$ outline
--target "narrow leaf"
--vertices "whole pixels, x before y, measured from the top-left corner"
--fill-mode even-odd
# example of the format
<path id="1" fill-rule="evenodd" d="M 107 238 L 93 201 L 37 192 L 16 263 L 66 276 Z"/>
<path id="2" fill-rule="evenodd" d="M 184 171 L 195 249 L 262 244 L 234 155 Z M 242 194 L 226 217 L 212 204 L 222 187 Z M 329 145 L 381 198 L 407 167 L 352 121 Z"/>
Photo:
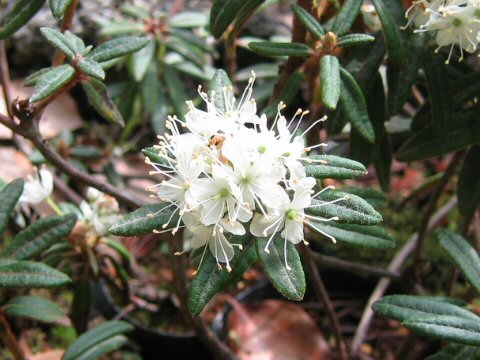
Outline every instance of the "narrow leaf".
<path id="1" fill-rule="evenodd" d="M 213 36 L 217 38 L 221 37 L 228 27 L 234 20 L 240 10 L 244 4 L 244 0 L 216 0 L 212 6 L 210 14 L 210 30 Z"/>
<path id="2" fill-rule="evenodd" d="M 300 43 L 272 42 L 251 42 L 247 45 L 251 50 L 261 55 L 266 56 L 288 56 L 297 57 L 308 56 L 312 54 L 313 52 L 308 46 Z"/>
<path id="3" fill-rule="evenodd" d="M 290 300 L 300 301 L 304 297 L 306 286 L 305 276 L 298 252 L 292 243 L 284 239 L 277 233 L 274 237 L 268 248 L 269 254 L 264 250 L 270 238 L 256 238 L 257 253 L 263 264 L 266 273 L 274 287 L 284 296 Z"/>
<path id="4" fill-rule="evenodd" d="M 340 95 L 341 86 L 340 75 L 340 65 L 338 60 L 336 56 L 330 55 L 326 55 L 321 58 L 320 65 L 320 81 L 321 87 L 322 99 L 325 105 L 329 109 L 335 109 L 337 105 Z"/>
<path id="5" fill-rule="evenodd" d="M 88 326 L 89 318 L 91 310 L 92 300 L 92 293 L 90 283 L 90 281 L 87 277 L 83 276 L 74 281 L 73 287 L 73 300 L 71 306 L 70 313 L 70 317 L 73 325 L 77 334 L 78 335 L 82 334 L 87 330 Z"/>
<path id="6" fill-rule="evenodd" d="M 11 11 L 4 19 L 3 23 L 0 28 L 0 40 L 4 39 L 10 36 L 14 33 L 29 21 L 41 8 L 45 2 L 45 0 L 19 0 L 15 5 Z"/>
<path id="7" fill-rule="evenodd" d="M 35 85 L 34 91 L 30 99 L 31 103 L 39 101 L 44 99 L 58 91 L 71 81 L 75 77 L 75 72 L 74 68 L 67 64 L 65 64 L 60 66 L 56 67 L 42 75 L 36 82 L 36 87 Z"/>
<path id="8" fill-rule="evenodd" d="M 426 360 L 475 360 L 477 359 L 476 355 L 477 349 L 476 347 L 467 346 L 451 343 L 446 346 L 436 353 L 432 355 L 427 357 Z"/>
<path id="9" fill-rule="evenodd" d="M 50 246 L 68 236 L 76 223 L 76 217 L 73 213 L 63 216 L 57 216 L 41 219 L 27 228 L 19 232 L 15 237 L 12 243 L 0 254 L 2 258 L 6 258 L 18 260 L 27 260 L 39 255 Z"/>
<path id="10" fill-rule="evenodd" d="M 340 11 L 335 19 L 332 30 L 337 36 L 341 36 L 348 32 L 353 24 L 360 10 L 363 0 L 345 0 Z"/>
<path id="11" fill-rule="evenodd" d="M 115 339 L 117 346 L 120 342 L 117 336 L 134 330 L 133 326 L 123 321 L 110 321 L 94 328 L 79 337 L 67 350 L 64 354 L 62 360 L 77 360 L 82 359 L 84 360 L 97 358 L 106 352 L 98 352 L 97 346 L 111 339 Z M 113 347 L 107 346 L 109 352 L 119 347 Z M 97 350 L 92 352 L 92 348 Z"/>
<path id="12" fill-rule="evenodd" d="M 366 201 L 376 209 L 377 209 L 387 206 L 388 199 L 386 195 L 382 192 L 372 187 L 352 187 L 342 187 L 342 191 L 359 196 Z"/>
<path id="13" fill-rule="evenodd" d="M 338 46 L 344 48 L 352 46 L 361 45 L 375 41 L 375 37 L 365 34 L 349 34 L 343 36 L 338 39 Z"/>
<path id="14" fill-rule="evenodd" d="M 54 322 L 65 316 L 66 316 L 65 311 L 59 306 L 51 301 L 41 297 L 33 296 L 18 296 L 7 302 L 2 308 L 6 315 L 11 316 L 24 317 L 45 322 Z"/>
<path id="15" fill-rule="evenodd" d="M 110 121 L 119 124 L 120 126 L 124 126 L 124 121 L 122 116 L 114 103 L 108 94 L 106 86 L 101 82 L 95 79 L 91 79 L 86 82 L 82 82 L 82 87 L 90 103 L 101 116 Z"/>
<path id="16" fill-rule="evenodd" d="M 73 59 L 77 55 L 76 46 L 66 35 L 57 30 L 45 27 L 41 27 L 40 30 L 42 34 L 49 43 L 53 46 L 58 49 L 66 55 L 69 59 Z"/>
<path id="17" fill-rule="evenodd" d="M 134 78 L 137 82 L 141 81 L 144 77 L 155 55 L 156 48 L 155 41 L 150 39 L 146 46 L 139 51 L 133 54 L 130 58 L 129 68 Z"/>
<path id="18" fill-rule="evenodd" d="M 56 19 L 61 20 L 65 14 L 66 11 L 70 4 L 71 4 L 72 0 L 50 0 L 50 6 L 52 13 Z"/>
<path id="19" fill-rule="evenodd" d="M 102 67 L 96 62 L 89 58 L 85 58 L 78 62 L 77 61 L 77 66 L 81 69 L 83 73 L 99 80 L 104 80 L 105 76 L 105 73 Z"/>
<path id="20" fill-rule="evenodd" d="M 325 35 L 325 31 L 321 25 L 307 10 L 300 6 L 293 4 L 291 8 L 300 21 L 306 28 L 312 34 L 313 38 L 317 40 L 321 38 Z"/>
<path id="21" fill-rule="evenodd" d="M 144 206 L 126 215 L 110 228 L 110 232 L 115 235 L 126 236 L 137 236 L 149 234 L 153 232 L 153 230 L 164 230 L 168 228 L 173 228 L 176 224 L 178 220 L 178 212 L 173 217 L 171 209 L 165 210 L 169 205 L 167 204 L 154 204 Z M 163 228 L 165 224 L 167 227 Z"/>
<path id="22" fill-rule="evenodd" d="M 42 76 L 46 74 L 46 73 L 55 69 L 54 67 L 46 67 L 48 68 L 43 68 L 33 73 L 27 77 L 24 81 L 24 86 L 28 86 L 27 87 L 36 85 L 38 80 L 42 78 Z"/>
<path id="23" fill-rule="evenodd" d="M 123 56 L 133 53 L 145 47 L 150 41 L 150 39 L 143 37 L 127 36 L 114 39 L 103 43 L 97 47 L 89 54 L 89 58 L 97 62 L 104 62 Z"/>
<path id="24" fill-rule="evenodd" d="M 477 170 L 480 163 L 480 146 L 477 145 L 471 148 L 468 152 L 466 156 L 461 169 L 457 187 L 457 193 L 460 212 L 467 218 L 472 216 L 480 204 L 480 172 Z"/>
<path id="25" fill-rule="evenodd" d="M 393 161 L 393 147 L 390 135 L 385 131 L 384 135 L 381 142 L 377 156 L 373 160 L 378 181 L 381 187 L 384 192 L 389 192 L 390 188 L 391 166 Z"/>
<path id="26" fill-rule="evenodd" d="M 23 192 L 24 182 L 21 178 L 13 181 L 4 187 L 0 193 L 0 235 L 5 230 L 8 224 L 9 218 Z"/>
<path id="27" fill-rule="evenodd" d="M 177 116 L 183 117 L 188 111 L 186 103 L 189 99 L 189 98 L 185 89 L 184 84 L 177 71 L 173 67 L 169 66 L 165 66 L 164 71 L 164 77 L 170 98 L 175 108 Z"/>
<path id="28" fill-rule="evenodd" d="M 447 254 L 450 259 L 461 271 L 464 275 L 476 289 L 480 294 L 480 257 L 474 248 L 461 236 L 449 230 L 441 230 L 437 235 L 441 247 Z"/>
<path id="29" fill-rule="evenodd" d="M 42 263 L 27 261 L 21 261 L 6 259 L 0 259 L 0 288 L 47 288 L 60 286 L 70 282 L 70 278 L 66 275 Z"/>
<path id="30" fill-rule="evenodd" d="M 308 158 L 304 163 L 307 176 L 311 176 L 320 179 L 352 179 L 361 177 L 367 174 L 367 169 L 361 163 L 348 159 L 333 155 L 315 155 Z"/>
<path id="31" fill-rule="evenodd" d="M 209 88 L 209 95 L 214 97 L 214 102 L 215 108 L 221 112 L 226 113 L 226 107 L 225 100 L 223 94 L 223 89 L 227 88 L 231 88 L 232 86 L 231 80 L 229 79 L 228 75 L 225 71 L 220 69 L 216 71 L 210 83 Z"/>

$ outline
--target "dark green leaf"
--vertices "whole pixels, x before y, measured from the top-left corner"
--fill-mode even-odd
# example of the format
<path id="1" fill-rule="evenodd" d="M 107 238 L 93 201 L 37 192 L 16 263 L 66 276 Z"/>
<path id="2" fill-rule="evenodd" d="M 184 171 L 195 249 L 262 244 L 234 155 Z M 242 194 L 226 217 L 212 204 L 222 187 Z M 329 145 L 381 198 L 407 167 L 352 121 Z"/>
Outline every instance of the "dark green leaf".
<path id="1" fill-rule="evenodd" d="M 149 67 L 149 66 L 155 55 L 156 48 L 155 41 L 151 39 L 144 48 L 137 52 L 133 54 L 130 58 L 129 68 L 134 78 L 137 82 L 141 81 L 144 77 Z"/>
<path id="2" fill-rule="evenodd" d="M 127 36 L 118 38 L 105 42 L 97 47 L 89 54 L 89 58 L 97 62 L 103 62 L 107 61 L 123 56 L 130 54 L 139 50 L 145 47 L 150 41 L 148 38 L 142 37 Z"/>
<path id="3" fill-rule="evenodd" d="M 272 42 L 251 42 L 247 45 L 251 50 L 261 55 L 266 56 L 293 56 L 291 57 L 300 56 L 310 56 L 313 52 L 308 46 L 300 43 Z"/>
<path id="4" fill-rule="evenodd" d="M 54 67 L 46 67 L 48 68 L 43 68 L 33 73 L 27 77 L 24 81 L 24 86 L 30 87 L 31 86 L 35 86 L 38 80 L 42 78 L 42 76 L 51 71 L 55 69 Z"/>
<path id="5" fill-rule="evenodd" d="M 232 39 L 237 39 L 239 32 L 244 24 L 255 12 L 262 4 L 266 0 L 246 0 L 243 4 L 235 18 L 232 29 L 228 32 L 227 41 L 232 41 Z"/>
<path id="6" fill-rule="evenodd" d="M 66 315 L 64 310 L 56 304 L 51 301 L 41 297 L 33 296 L 18 296 L 7 302 L 2 308 L 5 314 L 9 316 L 26 317 L 35 320 L 46 322 L 55 322 Z"/>
<path id="7" fill-rule="evenodd" d="M 50 71 L 44 73 L 36 80 L 36 84 L 32 95 L 30 99 L 31 103 L 39 101 L 44 99 L 58 91 L 71 81 L 75 77 L 75 72 L 74 68 L 67 64 L 65 64 L 54 68 Z"/>
<path id="8" fill-rule="evenodd" d="M 334 179 L 351 179 L 361 177 L 367 174 L 367 169 L 361 164 L 352 160 L 333 155 L 315 155 L 308 158 L 312 160 L 311 164 L 307 159 L 305 168 L 307 176 L 311 176 L 320 179 L 325 179 L 329 178 Z"/>
<path id="9" fill-rule="evenodd" d="M 119 337 L 119 335 L 129 332 L 133 330 L 133 326 L 123 321 L 110 321 L 94 328 L 79 337 L 67 350 L 63 355 L 62 360 L 77 360 L 96 359 L 105 354 L 120 347 L 125 343 L 125 339 L 123 336 Z M 103 349 L 108 351 L 101 350 Z"/>
<path id="10" fill-rule="evenodd" d="M 64 34 L 57 30 L 45 27 L 41 27 L 40 30 L 42 34 L 49 43 L 53 46 L 58 49 L 66 55 L 69 59 L 73 59 L 78 53 L 77 52 L 76 44 L 72 40 L 72 39 L 68 37 Z"/>
<path id="11" fill-rule="evenodd" d="M 361 89 L 355 79 L 348 71 L 343 68 L 340 68 L 341 80 L 341 88 L 340 99 L 346 116 L 351 123 L 361 135 L 366 140 L 371 143 L 375 143 L 375 134 L 374 129 L 369 117 L 365 97 Z"/>
<path id="12" fill-rule="evenodd" d="M 362 4 L 364 0 L 345 0 L 340 11 L 335 19 L 332 30 L 337 36 L 341 36 L 348 32 L 353 24 L 358 14 Z"/>
<path id="13" fill-rule="evenodd" d="M 432 355 L 427 357 L 426 360 L 475 360 L 477 359 L 476 355 L 477 349 L 476 347 L 466 346 L 452 343 L 446 346 L 436 353 Z"/>
<path id="14" fill-rule="evenodd" d="M 106 86 L 101 82 L 95 79 L 91 79 L 86 82 L 82 82 L 82 87 L 90 103 L 101 116 L 108 120 L 116 123 L 120 125 L 120 126 L 124 126 L 124 121 L 122 116 L 112 100 L 108 94 Z"/>
<path id="15" fill-rule="evenodd" d="M 321 38 L 325 35 L 325 31 L 321 25 L 307 10 L 300 6 L 293 4 L 292 9 L 295 14 L 301 22 L 312 35 L 317 40 Z"/>
<path id="16" fill-rule="evenodd" d="M 105 76 L 105 73 L 101 65 L 89 58 L 85 58 L 80 61 L 79 61 L 75 64 L 81 69 L 83 73 L 99 80 L 104 80 Z"/>
<path id="17" fill-rule="evenodd" d="M 311 207 L 306 209 L 307 213 L 327 219 L 337 217 L 339 223 L 347 223 L 363 225 L 376 225 L 382 221 L 382 216 L 367 202 L 361 198 L 355 195 L 342 192 L 329 190 L 324 192 L 316 197 L 320 200 L 313 200 Z M 334 203 L 328 203 L 333 201 L 337 201 Z"/>
<path id="18" fill-rule="evenodd" d="M 210 14 L 210 30 L 213 36 L 217 38 L 221 37 L 231 23 L 233 22 L 241 8 L 244 6 L 244 0 L 216 0 L 212 6 Z"/>
<path id="19" fill-rule="evenodd" d="M 73 300 L 71 306 L 70 317 L 75 330 L 78 335 L 83 334 L 87 330 L 91 308 L 92 300 L 90 281 L 87 277 L 80 277 L 74 282 L 73 287 Z"/>
<path id="20" fill-rule="evenodd" d="M 344 48 L 352 46 L 361 45 L 375 41 L 375 37 L 365 34 L 349 34 L 343 36 L 338 39 L 338 46 Z"/>
<path id="21" fill-rule="evenodd" d="M 342 191 L 359 196 L 366 201 L 376 209 L 378 209 L 386 206 L 388 199 L 386 195 L 382 192 L 375 189 L 371 187 L 352 187 L 342 187 Z"/>
<path id="22" fill-rule="evenodd" d="M 173 228 L 176 224 L 178 220 L 178 212 L 172 217 L 172 211 L 168 204 L 153 204 L 144 206 L 126 215 L 110 228 L 110 232 L 115 235 L 126 236 L 137 236 L 149 234 L 156 230 L 163 230 L 169 228 Z M 170 208 L 167 210 L 163 210 L 168 207 Z"/>
<path id="23" fill-rule="evenodd" d="M 338 224 L 334 222 L 314 222 L 313 226 L 309 226 L 314 230 L 319 230 L 335 238 L 339 242 L 358 247 L 372 249 L 386 249 L 395 247 L 395 241 L 385 229 L 377 226 L 366 226 L 351 224 Z"/>
<path id="24" fill-rule="evenodd" d="M 214 102 L 215 108 L 223 113 L 226 113 L 226 107 L 225 100 L 223 94 L 224 93 L 223 89 L 228 88 L 232 88 L 232 84 L 229 78 L 227 73 L 222 69 L 216 71 L 210 83 L 209 88 L 209 95 L 214 97 Z"/>
<path id="25" fill-rule="evenodd" d="M 263 264 L 266 273 L 274 287 L 284 296 L 290 300 L 300 301 L 304 297 L 306 286 L 305 276 L 298 252 L 292 243 L 284 239 L 277 232 L 274 237 L 268 248 L 269 253 L 266 252 L 265 248 L 268 242 L 269 238 L 256 238 L 257 253 Z M 287 253 L 285 257 L 285 250 Z"/>
<path id="26" fill-rule="evenodd" d="M 377 178 L 381 187 L 384 192 L 388 192 L 390 189 L 390 185 L 391 167 L 393 159 L 393 147 L 390 135 L 385 131 L 384 135 L 381 142 L 377 156 L 374 159 L 374 164 L 376 172 Z"/>
<path id="27" fill-rule="evenodd" d="M 50 6 L 52 13 L 56 19 L 61 20 L 65 14 L 66 11 L 70 4 L 71 4 L 72 0 L 50 0 Z"/>
<path id="28" fill-rule="evenodd" d="M 207 249 L 202 263 L 195 277 L 192 282 L 189 292 L 188 304 L 190 313 L 194 316 L 199 314 L 215 294 L 223 290 L 228 286 L 237 282 L 248 268 L 256 261 L 257 257 L 255 243 L 250 236 L 231 236 L 230 241 L 237 244 L 243 244 L 244 250 L 235 250 L 235 255 L 231 262 L 232 271 L 228 272 L 226 269 L 218 270 L 217 261 L 208 249 Z"/>
<path id="29" fill-rule="evenodd" d="M 479 170 L 480 158 L 480 146 L 476 145 L 469 150 L 463 163 L 458 182 L 457 189 L 458 203 L 460 212 L 467 218 L 472 216 L 480 204 L 480 174 Z"/>
<path id="30" fill-rule="evenodd" d="M 70 278 L 66 275 L 42 263 L 27 261 L 21 261 L 6 259 L 0 259 L 0 288 L 47 288 L 60 286 L 70 282 Z"/>
<path id="31" fill-rule="evenodd" d="M 337 105 L 340 95 L 341 84 L 340 77 L 340 65 L 338 60 L 336 56 L 330 55 L 326 55 L 321 58 L 320 65 L 320 81 L 321 87 L 322 99 L 325 105 L 329 109 L 335 109 Z"/>
<path id="32" fill-rule="evenodd" d="M 415 318 L 404 321 L 402 324 L 409 329 L 427 337 L 451 341 L 468 345 L 480 346 L 480 322 L 478 319 L 474 320 L 461 317 L 442 315 L 437 315 L 433 316 Z"/>
<path id="33" fill-rule="evenodd" d="M 0 40 L 4 39 L 10 36 L 14 33 L 29 21 L 41 8 L 45 2 L 45 0 L 19 0 L 15 5 L 11 11 L 4 19 L 3 23 L 0 28 Z"/>
<path id="34" fill-rule="evenodd" d="M 24 185 L 24 181 L 21 179 L 16 179 L 3 188 L 0 193 L 0 235 L 5 230 L 8 224 L 9 218 L 23 192 Z"/>
<path id="35" fill-rule="evenodd" d="M 183 117 L 188 111 L 186 103 L 189 99 L 185 89 L 184 84 L 178 73 L 173 67 L 169 66 L 165 66 L 164 71 L 164 77 L 170 98 L 175 107 L 176 113 L 179 117 Z"/>
<path id="36" fill-rule="evenodd" d="M 27 260 L 39 255 L 50 246 L 68 236 L 76 223 L 76 216 L 72 214 L 62 216 L 57 216 L 41 219 L 27 228 L 19 232 L 15 237 L 12 243 L 0 254 L 2 258 L 6 258 L 18 260 Z"/>
<path id="37" fill-rule="evenodd" d="M 439 243 L 442 248 L 447 254 L 450 259 L 461 271 L 464 275 L 476 289 L 480 294 L 480 257 L 476 251 L 463 237 L 448 230 L 441 230 L 437 235 L 439 239 Z"/>

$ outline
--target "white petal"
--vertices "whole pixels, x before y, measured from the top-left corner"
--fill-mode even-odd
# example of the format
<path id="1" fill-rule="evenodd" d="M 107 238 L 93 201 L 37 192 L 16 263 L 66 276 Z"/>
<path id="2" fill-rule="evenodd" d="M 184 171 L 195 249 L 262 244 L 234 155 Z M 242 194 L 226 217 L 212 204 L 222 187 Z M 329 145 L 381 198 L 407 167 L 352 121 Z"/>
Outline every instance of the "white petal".
<path id="1" fill-rule="evenodd" d="M 237 221 L 231 222 L 227 220 L 223 219 L 220 222 L 220 224 L 224 230 L 232 234 L 237 235 L 243 235 L 247 232 L 246 231 L 244 227 L 241 223 Z"/>
<path id="2" fill-rule="evenodd" d="M 303 233 L 304 228 L 303 223 L 299 221 L 289 220 L 287 219 L 285 222 L 285 228 L 281 234 L 281 236 L 285 238 L 289 241 L 295 244 L 297 244 L 301 242 L 304 238 L 304 231 Z"/>
<path id="3" fill-rule="evenodd" d="M 212 237 L 213 227 L 208 227 L 200 225 L 190 230 L 194 233 L 191 241 L 191 245 L 193 249 L 197 249 L 204 246 L 210 241 L 211 237 Z"/>
<path id="4" fill-rule="evenodd" d="M 209 241 L 209 247 L 211 252 L 218 261 L 225 263 L 229 261 L 233 258 L 234 254 L 234 250 L 232 246 L 221 232 L 217 232 L 215 237 Z"/>
<path id="5" fill-rule="evenodd" d="M 282 229 L 284 220 L 284 214 L 280 215 L 272 215 L 268 214 L 267 216 L 257 213 L 254 217 L 252 222 L 250 226 L 250 232 L 255 236 L 260 237 L 264 237 L 272 234 L 278 226 L 278 230 Z M 273 225 L 276 221 L 278 224 Z"/>
<path id="6" fill-rule="evenodd" d="M 204 203 L 202 207 L 201 214 L 201 222 L 206 226 L 215 224 L 222 218 L 225 212 L 225 201 L 217 199 L 213 199 Z"/>

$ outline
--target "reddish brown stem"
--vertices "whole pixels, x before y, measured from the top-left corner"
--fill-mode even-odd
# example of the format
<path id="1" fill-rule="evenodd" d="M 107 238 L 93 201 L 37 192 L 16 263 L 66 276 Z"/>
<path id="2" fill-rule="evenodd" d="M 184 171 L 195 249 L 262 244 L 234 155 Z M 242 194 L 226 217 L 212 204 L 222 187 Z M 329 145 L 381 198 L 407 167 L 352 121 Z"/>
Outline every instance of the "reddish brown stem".
<path id="1" fill-rule="evenodd" d="M 0 312 L 0 337 L 4 344 L 12 354 L 15 360 L 25 360 L 25 355 L 20 347 L 18 342 L 15 336 L 12 332 L 8 321 L 4 314 Z"/>
<path id="2" fill-rule="evenodd" d="M 5 45 L 4 41 L 0 41 L 0 80 L 3 92 L 3 94 L 8 115 L 13 119 L 12 101 L 11 86 L 11 82 L 10 78 L 7 58 L 6 53 Z"/>
<path id="3" fill-rule="evenodd" d="M 76 12 L 79 0 L 73 0 L 67 10 L 65 14 L 62 22 L 61 31 L 64 32 L 72 29 L 74 17 Z M 57 49 L 52 65 L 57 66 L 63 64 L 65 60 L 65 54 Z"/>

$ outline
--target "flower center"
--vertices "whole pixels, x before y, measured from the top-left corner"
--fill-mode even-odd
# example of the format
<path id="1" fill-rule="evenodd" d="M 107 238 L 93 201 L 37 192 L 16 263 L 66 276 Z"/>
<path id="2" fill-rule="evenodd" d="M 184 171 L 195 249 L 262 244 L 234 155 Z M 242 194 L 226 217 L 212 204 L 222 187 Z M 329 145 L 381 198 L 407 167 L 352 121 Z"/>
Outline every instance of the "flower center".
<path id="1" fill-rule="evenodd" d="M 260 145 L 258 148 L 258 152 L 262 154 L 263 154 L 267 151 L 267 147 L 264 145 Z"/>
<path id="2" fill-rule="evenodd" d="M 292 155 L 291 152 L 286 152 L 281 156 L 286 157 L 290 157 Z"/>
<path id="3" fill-rule="evenodd" d="M 454 27 L 457 27 L 461 26 L 462 22 L 460 19 L 456 18 L 455 18 L 452 23 Z"/>
<path id="4" fill-rule="evenodd" d="M 251 182 L 251 178 L 247 175 L 243 176 L 241 179 L 241 183 L 244 184 L 249 184 Z"/>
<path id="5" fill-rule="evenodd" d="M 298 211 L 294 209 L 289 209 L 286 213 L 286 218 L 289 220 L 296 220 L 299 216 Z"/>
<path id="6" fill-rule="evenodd" d="M 225 198 L 229 196 L 230 194 L 230 190 L 227 188 L 223 188 L 219 191 L 219 195 L 221 198 Z"/>

